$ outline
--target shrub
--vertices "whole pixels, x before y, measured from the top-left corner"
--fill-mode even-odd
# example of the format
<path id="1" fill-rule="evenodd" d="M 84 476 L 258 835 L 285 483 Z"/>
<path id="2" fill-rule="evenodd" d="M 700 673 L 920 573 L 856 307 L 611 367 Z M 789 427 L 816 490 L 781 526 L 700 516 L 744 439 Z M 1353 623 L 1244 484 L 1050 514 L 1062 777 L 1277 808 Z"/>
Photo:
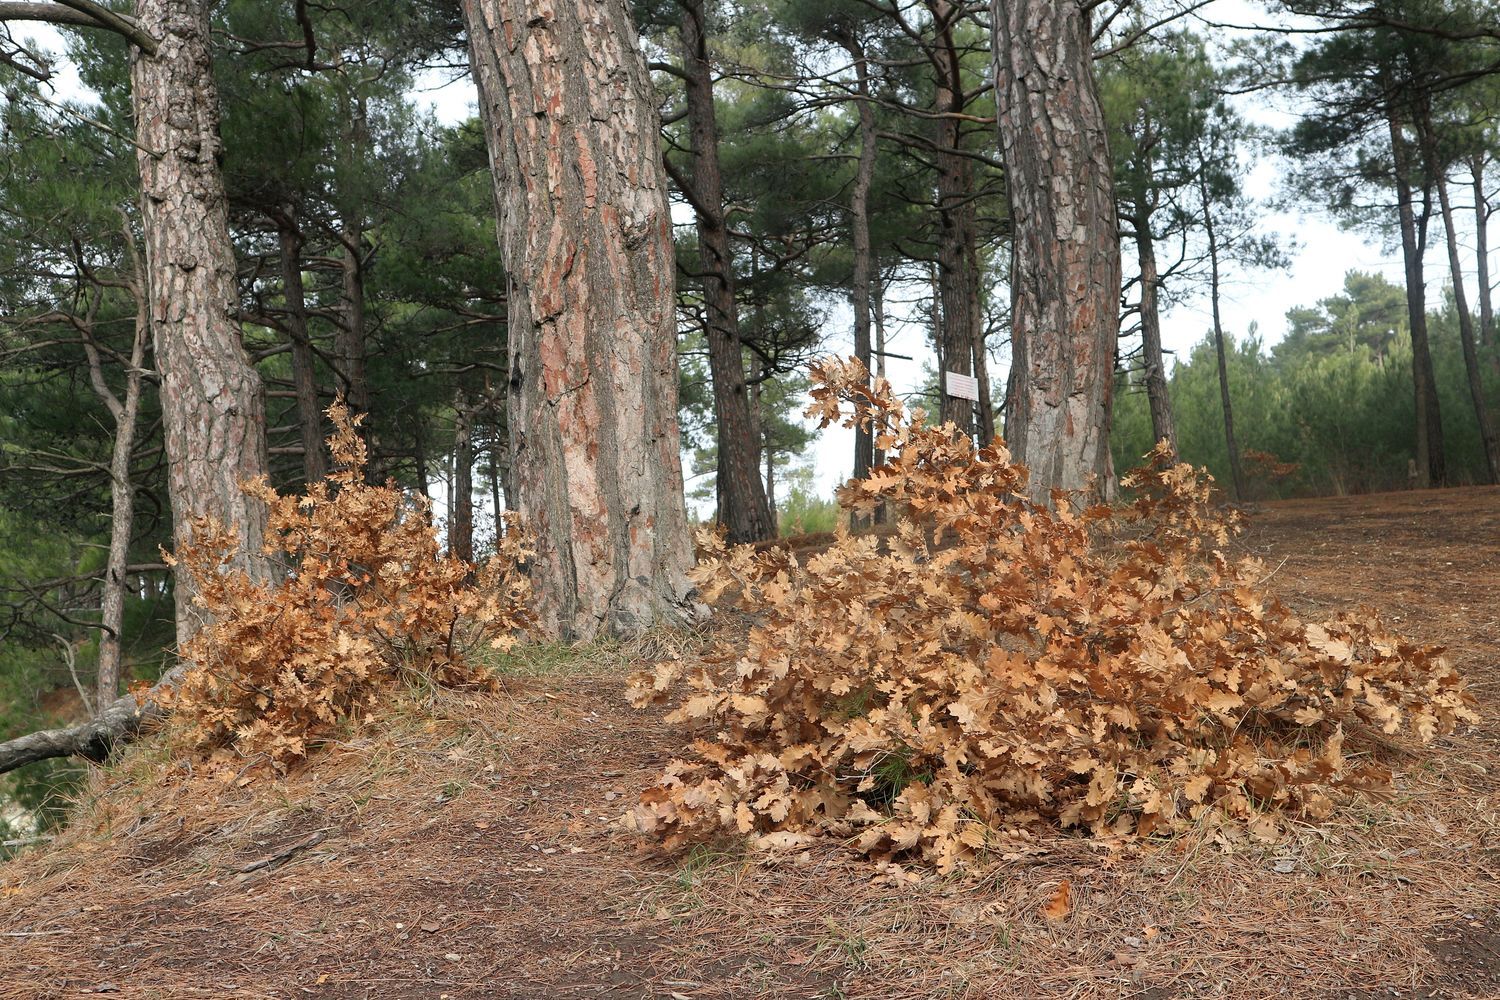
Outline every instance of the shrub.
<path id="1" fill-rule="evenodd" d="M 225 571 L 238 545 L 233 534 L 208 517 L 195 520 L 191 542 L 169 559 L 195 587 L 194 602 L 209 616 L 208 624 L 183 646 L 182 655 L 194 665 L 169 699 L 203 742 L 263 751 L 279 764 L 302 755 L 334 725 L 375 703 L 379 691 L 403 675 L 417 675 L 443 685 L 489 685 L 491 676 L 466 655 L 481 643 L 508 650 L 533 621 L 528 608 L 530 585 L 518 566 L 528 554 L 525 534 L 510 520 L 494 555 L 481 570 L 441 552 L 427 501 L 390 486 L 364 482 L 365 447 L 342 400 L 328 410 L 336 429 L 328 444 L 339 470 L 298 497 L 280 495 L 263 479 L 244 488 L 269 506 L 266 553 L 285 555 L 288 570 L 283 581 L 267 584 L 251 580 L 243 571 Z"/>
<path id="2" fill-rule="evenodd" d="M 859 851 L 884 856 L 919 854 L 945 870 L 1009 831 L 1024 839 L 1037 823 L 1117 835 L 1175 831 L 1195 822 L 1232 820 L 1270 836 L 1278 814 L 1327 817 L 1338 791 L 1384 786 L 1388 772 L 1342 754 L 1345 728 L 1405 729 L 1424 741 L 1474 717 L 1460 679 L 1437 650 L 1406 641 L 1365 612 L 1307 625 L 1263 590 L 1263 566 L 1225 555 L 1237 516 L 1210 507 L 1210 479 L 1159 450 L 1124 482 L 1137 496 L 1123 506 L 1078 507 L 1078 497 L 1057 493 L 1052 509 L 1026 500 L 1027 474 L 998 441 L 980 450 L 952 428 L 926 428 L 855 362 L 816 365 L 813 416 L 871 425 L 888 462 L 840 490 L 840 504 L 863 514 L 884 502 L 898 523 L 891 539 L 842 534 L 828 550 L 800 562 L 786 551 L 728 547 L 710 536 L 695 578 L 710 601 L 732 591 L 755 623 L 747 636 L 723 637 L 698 661 L 669 661 L 631 679 L 635 704 L 676 700 L 670 719 L 711 728 L 644 793 L 627 821 L 673 846 L 728 831 L 787 840 L 806 833 L 844 836 Z"/>

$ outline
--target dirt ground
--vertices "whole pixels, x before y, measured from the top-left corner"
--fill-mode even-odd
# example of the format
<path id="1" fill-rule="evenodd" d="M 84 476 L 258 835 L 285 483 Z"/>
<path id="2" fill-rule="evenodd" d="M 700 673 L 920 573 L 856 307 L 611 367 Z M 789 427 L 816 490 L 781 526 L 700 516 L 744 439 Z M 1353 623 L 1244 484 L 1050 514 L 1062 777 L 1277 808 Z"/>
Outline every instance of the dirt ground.
<path id="1" fill-rule="evenodd" d="M 498 697 L 444 696 L 391 710 L 379 726 L 355 732 L 302 773 L 277 781 L 241 764 L 193 765 L 147 743 L 90 785 L 81 822 L 52 845 L 0 869 L 0 998 L 122 997 L 385 998 L 948 998 L 1500 998 L 1500 489 L 1483 488 L 1263 504 L 1242 543 L 1275 571 L 1271 587 L 1309 619 L 1360 603 L 1380 608 L 1416 637 L 1447 646 L 1479 697 L 1483 723 L 1420 753 L 1390 750 L 1398 782 L 1389 800 L 1351 803 L 1329 825 L 1300 827 L 1288 843 L 1224 850 L 1202 837 L 1112 851 L 1077 837 L 1056 836 L 1043 854 L 950 879 L 875 866 L 830 847 L 779 860 L 749 854 L 736 842 L 665 858 L 609 823 L 681 743 L 681 733 L 624 705 L 621 678 L 643 651 L 536 652 Z M 1073 902 L 1061 921 L 1041 913 L 1065 879 Z"/>

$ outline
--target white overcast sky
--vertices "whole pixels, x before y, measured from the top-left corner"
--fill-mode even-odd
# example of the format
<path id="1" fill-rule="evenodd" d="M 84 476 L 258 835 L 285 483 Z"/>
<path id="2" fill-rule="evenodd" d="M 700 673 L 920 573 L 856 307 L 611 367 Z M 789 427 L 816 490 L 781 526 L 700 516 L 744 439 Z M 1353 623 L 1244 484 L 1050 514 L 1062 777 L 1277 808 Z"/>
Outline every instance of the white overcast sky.
<path id="1" fill-rule="evenodd" d="M 1294 306 L 1309 305 L 1340 291 L 1345 273 L 1354 268 L 1380 273 L 1399 285 L 1403 280 L 1399 251 L 1345 230 L 1311 207 L 1265 214 L 1264 227 L 1295 243 L 1290 268 L 1275 272 L 1226 273 L 1222 311 L 1228 332 L 1242 338 L 1254 323 L 1265 342 L 1274 343 L 1285 334 L 1287 311 Z M 475 112 L 474 97 L 470 81 L 433 73 L 413 96 L 444 122 L 462 121 Z M 819 492 L 826 495 L 849 475 L 852 449 L 849 432 L 832 428 L 813 444 L 804 460 L 813 467 Z M 1210 327 L 1206 296 L 1180 303 L 1163 317 L 1164 349 L 1185 356 Z M 1285 128 L 1297 117 L 1285 98 L 1257 95 L 1238 99 L 1238 109 L 1257 124 Z M 924 359 L 930 356 L 925 326 L 892 321 L 888 351 Z M 1256 161 L 1246 188 L 1252 197 L 1266 199 L 1280 194 L 1279 181 L 1285 165 L 1272 156 Z M 1208 11 L 1213 20 L 1241 24 L 1266 24 L 1266 13 L 1248 0 L 1219 0 Z M 842 305 L 828 310 L 824 341 L 829 351 L 851 352 L 850 309 Z M 913 390 L 921 382 L 921 362 L 890 360 L 889 374 L 898 391 Z M 44 26 L 25 26 L 18 33 L 60 54 L 63 43 L 57 32 Z M 85 97 L 70 66 L 58 65 L 57 98 Z M 1448 284 L 1441 255 L 1429 255 L 1429 301 L 1440 301 L 1435 293 Z M 992 379 L 1002 385 L 1006 374 L 1003 363 L 992 366 Z M 1472 283 L 1473 261 L 1471 252 L 1465 260 Z M 691 217 L 680 212 L 678 221 L 686 223 Z M 1193 28 L 1212 34 L 1199 22 Z"/>

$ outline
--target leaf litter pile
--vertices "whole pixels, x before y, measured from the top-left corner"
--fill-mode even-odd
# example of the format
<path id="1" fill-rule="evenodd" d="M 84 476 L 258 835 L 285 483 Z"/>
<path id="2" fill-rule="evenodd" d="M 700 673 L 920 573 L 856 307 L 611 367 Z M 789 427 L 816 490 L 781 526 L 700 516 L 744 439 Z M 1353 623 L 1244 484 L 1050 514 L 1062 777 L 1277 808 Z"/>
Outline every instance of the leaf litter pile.
<path id="1" fill-rule="evenodd" d="M 1266 566 L 1227 555 L 1239 520 L 1211 504 L 1211 479 L 1159 450 L 1122 482 L 1134 498 L 1120 505 L 1083 506 L 1061 493 L 1047 506 L 1027 499 L 1027 474 L 998 441 L 980 450 L 950 427 L 929 427 L 854 361 L 817 365 L 810 416 L 870 427 L 886 462 L 839 492 L 845 510 L 868 517 L 881 505 L 896 521 L 890 537 L 841 533 L 827 550 L 801 561 L 783 549 L 729 548 L 709 536 L 696 579 L 709 601 L 729 596 L 754 617 L 748 636 L 726 635 L 701 657 L 669 660 L 631 679 L 635 704 L 675 703 L 669 721 L 697 724 L 702 734 L 643 794 L 628 823 L 674 847 L 728 833 L 754 836 L 765 846 L 790 846 L 828 835 L 879 859 L 919 857 L 945 871 L 982 853 L 1024 856 L 1048 824 L 1112 838 L 1210 828 L 1219 839 L 1276 839 L 1287 821 L 1326 819 L 1350 793 L 1380 793 L 1391 785 L 1389 770 L 1345 749 L 1348 735 L 1426 742 L 1476 718 L 1472 697 L 1440 650 L 1402 637 L 1373 612 L 1343 613 L 1322 622 L 1303 622 L 1266 590 Z"/>

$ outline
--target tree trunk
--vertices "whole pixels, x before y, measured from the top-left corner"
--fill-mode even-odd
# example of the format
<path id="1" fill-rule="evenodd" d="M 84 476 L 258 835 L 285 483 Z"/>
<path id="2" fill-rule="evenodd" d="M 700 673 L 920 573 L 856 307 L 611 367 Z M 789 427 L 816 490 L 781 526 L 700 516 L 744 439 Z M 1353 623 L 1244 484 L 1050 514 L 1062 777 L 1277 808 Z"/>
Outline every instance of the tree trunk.
<path id="1" fill-rule="evenodd" d="M 1007 438 L 1017 458 L 1031 468 L 1031 496 L 1049 503 L 1051 489 L 1094 490 L 1110 496 L 1114 488 L 1109 438 L 1121 275 L 1111 160 L 1092 72 L 1092 50 L 1087 13 L 1077 0 L 990 0 L 1000 141 L 1007 174 L 1013 223 L 1012 310 L 1013 377 L 1007 400 Z"/>
<path id="2" fill-rule="evenodd" d="M 633 633 L 659 622 L 687 617 L 691 555 L 679 454 L 673 245 L 666 185 L 658 146 L 659 116 L 628 8 L 622 0 L 556 6 L 524 0 L 462 0 L 491 162 L 509 289 L 509 429 L 517 505 L 536 541 L 532 571 L 544 623 L 567 638 Z"/>
<path id="3" fill-rule="evenodd" d="M 301 443 L 303 451 L 304 481 L 308 484 L 319 482 L 327 476 L 327 465 L 323 455 L 322 411 L 319 404 L 314 353 L 309 335 L 301 265 L 302 238 L 293 213 L 289 208 L 278 220 L 278 224 L 287 330 L 291 344 L 291 361 Z"/>
<path id="4" fill-rule="evenodd" d="M 111 520 L 110 542 L 101 596 L 101 631 L 95 702 L 97 706 L 107 705 L 118 697 L 123 668 L 123 634 L 127 568 L 134 521 L 134 487 L 130 479 L 130 461 L 136 435 L 141 389 L 140 369 L 150 322 L 138 328 L 132 352 L 131 371 L 127 373 L 125 395 L 114 415 L 116 428 L 110 464 Z M 142 294 L 140 313 L 144 313 L 145 298 Z"/>
<path id="5" fill-rule="evenodd" d="M 150 337 L 150 302 L 146 281 L 146 269 L 126 220 L 123 232 L 132 257 L 133 273 L 129 285 L 137 307 L 132 348 L 126 374 L 123 400 L 109 387 L 104 375 L 102 358 L 94 340 L 91 322 L 82 329 L 92 387 L 111 413 L 115 428 L 110 464 L 111 528 L 107 561 L 101 591 L 101 622 L 95 702 L 101 709 L 117 699 L 123 668 L 123 634 L 127 568 L 134 521 L 134 487 L 130 479 L 130 463 L 136 436 L 146 348 Z"/>
<path id="6" fill-rule="evenodd" d="M 870 102 L 869 67 L 863 46 L 852 32 L 841 32 L 837 38 L 853 62 L 858 97 L 856 107 L 859 123 L 859 153 L 850 204 L 851 241 L 853 257 L 851 301 L 854 316 L 853 333 L 855 355 L 868 371 L 873 372 L 871 334 L 871 289 L 873 278 L 873 258 L 870 235 L 868 202 L 874 174 L 877 145 L 875 114 Z M 867 479 L 874 457 L 872 427 L 855 427 L 855 434 L 852 478 Z"/>
<path id="7" fill-rule="evenodd" d="M 474 561 L 473 528 L 473 474 L 474 455 L 472 435 L 473 411 L 461 393 L 455 403 L 455 426 L 451 491 L 453 515 L 449 525 L 449 553 L 470 564 Z"/>
<path id="8" fill-rule="evenodd" d="M 343 246 L 342 265 L 342 320 L 335 334 L 334 352 L 340 363 L 348 405 L 355 414 L 366 414 L 367 419 L 358 432 L 369 442 L 374 436 L 374 415 L 370 413 L 372 402 L 368 383 L 364 275 L 364 210 L 357 193 L 343 192 L 338 238 Z M 361 97 L 345 103 L 350 128 L 345 174 L 356 172 L 364 156 L 368 141 L 365 103 Z"/>
<path id="9" fill-rule="evenodd" d="M 413 449 L 413 461 L 419 494 L 431 501 L 432 492 L 428 475 L 429 464 L 426 449 L 425 433 L 419 424 L 415 429 Z"/>
<path id="10" fill-rule="evenodd" d="M 367 371 L 365 300 L 362 249 L 363 234 L 361 221 L 357 214 L 351 214 L 342 220 L 340 238 L 344 246 L 342 258 L 341 322 L 336 330 L 334 350 L 340 362 L 348 405 L 355 414 L 367 414 L 367 421 L 358 431 L 368 442 L 372 433 L 370 412 L 371 400 Z"/>
<path id="11" fill-rule="evenodd" d="M 885 281 L 877 264 L 873 269 L 874 279 L 872 286 L 872 316 L 874 328 L 875 378 L 881 382 L 887 378 L 886 348 L 887 344 L 884 311 L 884 299 Z M 874 524 L 884 524 L 887 520 L 886 506 L 882 503 L 876 506 L 873 517 Z M 873 466 L 878 467 L 886 462 L 884 449 L 875 448 L 873 452 Z"/>
<path id="12" fill-rule="evenodd" d="M 937 364 L 937 406 L 940 420 L 946 388 L 943 372 L 946 366 L 943 305 L 938 273 L 940 267 L 934 262 L 929 262 L 928 267 L 929 286 L 931 291 L 930 308 L 930 323 Z"/>
<path id="13" fill-rule="evenodd" d="M 1484 173 L 1485 157 L 1483 153 L 1475 153 L 1470 160 L 1475 209 L 1477 275 L 1479 288 L 1478 297 L 1480 322 L 1478 339 L 1480 344 L 1492 344 L 1495 336 L 1495 324 L 1489 267 L 1488 228 L 1490 209 L 1484 185 Z"/>
<path id="14" fill-rule="evenodd" d="M 1153 236 L 1149 227 L 1149 218 L 1138 217 L 1133 222 L 1140 275 L 1140 304 L 1143 359 L 1145 367 L 1145 377 L 1154 441 L 1167 441 L 1175 458 L 1179 453 L 1162 349 L 1158 297 L 1159 278 Z"/>
<path id="15" fill-rule="evenodd" d="M 718 138 L 711 64 L 707 53 L 703 0 L 683 0 L 681 26 L 686 98 L 692 158 L 690 199 L 695 207 L 706 315 L 706 335 L 717 428 L 717 472 L 721 502 L 718 514 L 731 542 L 750 542 L 774 537 L 774 526 L 759 469 L 759 443 L 755 438 L 746 386 L 728 231 L 723 212 L 723 195 L 718 152 Z"/>
<path id="16" fill-rule="evenodd" d="M 1500 483 L 1500 444 L 1487 410 L 1483 381 L 1477 353 L 1473 317 L 1470 312 L 1464 283 L 1458 236 L 1447 185 L 1446 171 L 1433 154 L 1436 139 L 1427 121 L 1425 135 L 1429 156 L 1429 174 L 1436 183 L 1444 228 L 1466 374 L 1486 462 L 1487 484 Z"/>
<path id="17" fill-rule="evenodd" d="M 193 517 L 209 514 L 237 533 L 240 547 L 231 565 L 264 582 L 273 576 L 273 564 L 262 551 L 266 524 L 265 506 L 242 493 L 241 484 L 267 473 L 263 387 L 243 348 L 234 316 L 237 304 L 234 259 L 227 226 L 227 204 L 219 167 L 218 105 L 211 71 L 207 7 L 196 0 L 136 0 L 135 19 L 160 45 L 155 56 L 132 50 L 132 84 L 155 359 L 159 375 L 174 541 L 179 548 L 191 541 Z M 200 626 L 189 581 L 179 577 L 175 585 L 178 642 L 186 641 Z"/>
<path id="18" fill-rule="evenodd" d="M 972 350 L 973 368 L 978 391 L 977 412 L 978 435 L 980 443 L 986 445 L 996 437 L 997 425 L 988 366 L 986 338 L 986 327 L 978 299 L 978 277 L 980 273 L 977 246 L 972 244 L 969 248 L 971 256 L 970 273 L 975 276 L 974 287 L 974 320 L 971 331 L 973 337 Z"/>
<path id="19" fill-rule="evenodd" d="M 1423 272 L 1424 234 L 1419 233 L 1413 203 L 1411 180 L 1413 173 L 1409 152 L 1396 111 L 1392 108 L 1388 116 L 1405 270 L 1406 294 L 1413 351 L 1413 372 L 1416 421 L 1416 459 L 1419 485 L 1425 487 L 1442 486 L 1446 478 L 1439 404 L 1430 354 L 1425 305 L 1425 281 Z"/>
<path id="20" fill-rule="evenodd" d="M 1246 499 L 1245 483 L 1240 453 L 1234 429 L 1230 388 L 1227 366 L 1227 352 L 1220 311 L 1220 293 L 1219 246 L 1208 185 L 1204 171 L 1200 168 L 1198 181 L 1203 213 L 1204 228 L 1208 243 L 1211 285 L 1211 307 L 1218 376 L 1227 452 L 1230 468 L 1234 501 L 1242 502 Z M 1200 167 L 1202 153 L 1200 148 Z"/>
<path id="21" fill-rule="evenodd" d="M 942 304 L 943 371 L 939 371 L 942 421 L 954 423 L 964 434 L 975 434 L 975 402 L 948 394 L 944 370 L 973 376 L 976 345 L 982 344 L 977 267 L 977 225 L 974 201 L 972 160 L 954 151 L 962 145 L 962 122 L 956 117 L 937 119 L 935 163 L 939 223 L 938 248 L 938 288 Z M 933 51 L 935 78 L 934 113 L 958 114 L 964 111 L 964 84 L 953 32 L 954 4 L 946 0 L 929 0 L 928 5 L 938 29 Z"/>
<path id="22" fill-rule="evenodd" d="M 501 484 L 502 474 L 500 461 L 501 451 L 501 444 L 497 433 L 488 441 L 489 461 L 488 478 L 497 540 L 501 534 L 501 516 L 505 510 Z"/>
<path id="23" fill-rule="evenodd" d="M 767 447 L 764 454 L 765 462 L 765 481 L 767 497 L 771 512 L 773 527 L 773 531 L 777 527 L 779 520 L 776 504 L 776 476 L 774 458 L 775 454 L 774 449 Z"/>

